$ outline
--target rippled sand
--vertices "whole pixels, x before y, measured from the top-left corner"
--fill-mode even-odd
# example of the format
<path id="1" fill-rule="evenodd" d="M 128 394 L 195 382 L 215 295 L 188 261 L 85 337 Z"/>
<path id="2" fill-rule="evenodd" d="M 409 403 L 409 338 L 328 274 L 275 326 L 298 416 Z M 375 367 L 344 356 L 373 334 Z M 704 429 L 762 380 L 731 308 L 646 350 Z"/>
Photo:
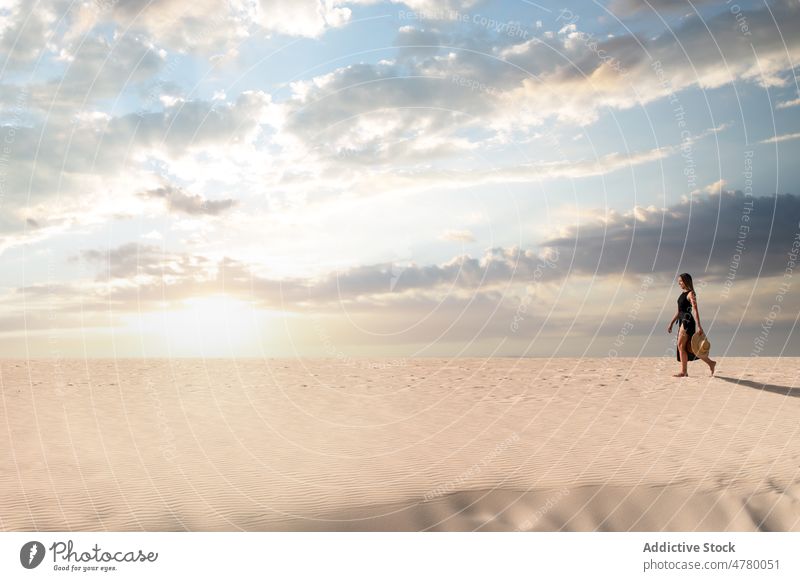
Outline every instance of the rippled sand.
<path id="1" fill-rule="evenodd" d="M 800 358 L 722 358 L 713 379 L 702 362 L 690 363 L 690 379 L 671 378 L 678 364 L 669 358 L 609 359 L 498 359 L 322 360 L 138 360 L 0 361 L 2 400 L 0 408 L 0 530 L 800 530 Z"/>

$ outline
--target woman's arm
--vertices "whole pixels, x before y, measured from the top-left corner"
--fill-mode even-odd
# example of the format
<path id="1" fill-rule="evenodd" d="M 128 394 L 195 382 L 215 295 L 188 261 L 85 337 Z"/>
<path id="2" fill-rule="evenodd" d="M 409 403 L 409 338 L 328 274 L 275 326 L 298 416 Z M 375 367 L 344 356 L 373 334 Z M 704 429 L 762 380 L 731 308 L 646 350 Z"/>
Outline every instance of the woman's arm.
<path id="1" fill-rule="evenodd" d="M 680 315 L 680 310 L 678 309 L 677 308 L 676 313 L 668 325 L 668 330 L 667 328 L 668 333 L 671 333 L 672 328 L 675 322 L 679 319 Z"/>
<path id="2" fill-rule="evenodd" d="M 700 320 L 700 316 L 695 293 L 693 291 L 689 293 L 689 298 L 693 307 L 694 311 L 694 316 L 696 320 L 698 332 L 703 332 L 702 326 Z"/>

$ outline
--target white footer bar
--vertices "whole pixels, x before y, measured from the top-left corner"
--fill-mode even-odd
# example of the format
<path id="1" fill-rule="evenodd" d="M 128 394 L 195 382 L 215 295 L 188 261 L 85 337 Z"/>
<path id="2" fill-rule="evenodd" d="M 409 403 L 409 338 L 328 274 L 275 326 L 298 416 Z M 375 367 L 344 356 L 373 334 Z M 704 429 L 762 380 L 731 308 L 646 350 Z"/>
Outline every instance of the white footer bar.
<path id="1" fill-rule="evenodd" d="M 0 532 L 0 579 L 73 579 L 146 580 L 191 578 L 256 579 L 439 580 L 532 579 L 584 578 L 589 579 L 800 579 L 798 550 L 800 533 L 366 533 L 132 533 Z"/>

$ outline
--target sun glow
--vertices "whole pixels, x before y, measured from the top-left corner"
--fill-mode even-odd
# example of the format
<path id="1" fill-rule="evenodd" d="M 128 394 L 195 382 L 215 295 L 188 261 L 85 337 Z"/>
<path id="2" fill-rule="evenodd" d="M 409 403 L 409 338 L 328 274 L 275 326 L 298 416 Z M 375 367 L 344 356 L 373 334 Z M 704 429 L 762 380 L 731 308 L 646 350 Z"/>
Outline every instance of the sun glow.
<path id="1" fill-rule="evenodd" d="M 138 314 L 130 322 L 141 334 L 143 341 L 161 343 L 174 356 L 215 356 L 259 355 L 261 334 L 269 325 L 275 314 L 258 308 L 248 302 L 224 295 L 215 296 L 195 297 L 182 301 L 182 306 L 174 309 Z"/>

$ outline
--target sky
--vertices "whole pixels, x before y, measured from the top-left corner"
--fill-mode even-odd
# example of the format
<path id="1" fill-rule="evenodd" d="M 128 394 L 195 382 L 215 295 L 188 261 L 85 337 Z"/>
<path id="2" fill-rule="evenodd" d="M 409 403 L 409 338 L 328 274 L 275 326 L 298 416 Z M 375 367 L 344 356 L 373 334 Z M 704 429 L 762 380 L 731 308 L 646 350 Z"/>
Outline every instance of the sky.
<path id="1" fill-rule="evenodd" d="M 0 357 L 361 357 L 466 356 L 675 357 L 674 337 L 666 328 L 677 307 L 679 273 L 692 274 L 702 323 L 716 356 L 800 356 L 797 324 L 800 311 L 800 163 L 800 94 L 795 69 L 800 60 L 800 5 L 796 1 L 618 0 L 559 3 L 522 0 L 228 0 L 142 0 L 44 1 L 0 0 Z"/>

